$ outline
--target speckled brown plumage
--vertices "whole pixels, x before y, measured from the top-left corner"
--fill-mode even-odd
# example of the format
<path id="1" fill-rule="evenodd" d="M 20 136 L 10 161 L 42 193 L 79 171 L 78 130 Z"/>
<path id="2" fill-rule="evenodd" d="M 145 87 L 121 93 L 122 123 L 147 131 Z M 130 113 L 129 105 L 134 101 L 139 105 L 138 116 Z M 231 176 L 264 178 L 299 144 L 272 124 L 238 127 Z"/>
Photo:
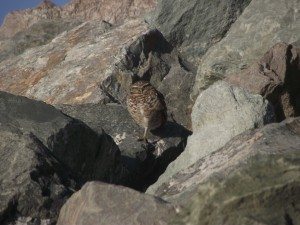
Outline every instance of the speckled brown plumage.
<path id="1" fill-rule="evenodd" d="M 167 119 L 167 110 L 165 102 L 162 94 L 157 91 L 149 82 L 145 81 L 138 81 L 133 83 L 130 88 L 130 92 L 127 98 L 127 107 L 129 112 L 133 118 L 136 122 L 136 123 L 145 128 L 145 132 L 143 138 L 146 139 L 148 130 L 152 130 L 161 126 L 164 125 Z"/>

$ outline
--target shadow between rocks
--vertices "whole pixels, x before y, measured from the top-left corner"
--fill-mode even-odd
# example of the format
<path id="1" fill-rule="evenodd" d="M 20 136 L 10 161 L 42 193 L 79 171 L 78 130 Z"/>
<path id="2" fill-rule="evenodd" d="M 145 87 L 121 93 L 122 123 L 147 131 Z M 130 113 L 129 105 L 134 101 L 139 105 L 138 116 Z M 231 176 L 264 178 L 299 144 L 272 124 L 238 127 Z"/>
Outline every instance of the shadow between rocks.
<path id="1" fill-rule="evenodd" d="M 134 159 L 124 156 L 123 155 L 122 160 L 128 165 L 137 166 L 135 163 L 137 158 L 139 161 L 138 165 L 139 169 L 137 174 L 133 174 L 135 178 L 132 181 L 132 188 L 144 192 L 151 185 L 156 182 L 160 175 L 163 174 L 169 164 L 173 161 L 184 151 L 187 141 L 187 137 L 193 133 L 184 127 L 176 122 L 168 121 L 163 127 L 156 129 L 151 132 L 157 140 L 146 143 L 141 143 L 141 148 L 145 150 L 136 153 L 136 158 Z"/>
<path id="2" fill-rule="evenodd" d="M 147 187 L 156 181 L 160 175 L 164 172 L 168 165 L 180 155 L 185 148 L 187 141 L 187 137 L 192 133 L 180 124 L 169 120 L 164 126 L 149 133 L 149 143 L 139 142 L 137 139 L 143 134 L 144 130 L 135 123 L 125 108 L 118 104 L 109 104 L 105 105 L 97 104 L 88 104 L 90 105 L 70 106 L 60 106 L 60 109 L 66 114 L 84 122 L 94 130 L 99 133 L 103 133 L 104 131 L 112 137 L 121 153 L 120 159 L 122 164 L 128 172 L 128 176 L 120 184 L 141 191 L 145 191 Z"/>

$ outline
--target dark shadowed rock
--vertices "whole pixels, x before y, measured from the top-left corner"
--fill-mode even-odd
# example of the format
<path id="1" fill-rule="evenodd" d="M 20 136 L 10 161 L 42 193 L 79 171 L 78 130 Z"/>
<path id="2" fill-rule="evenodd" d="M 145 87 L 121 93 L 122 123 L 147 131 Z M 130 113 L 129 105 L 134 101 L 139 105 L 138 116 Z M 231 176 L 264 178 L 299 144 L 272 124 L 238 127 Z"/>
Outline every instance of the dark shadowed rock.
<path id="1" fill-rule="evenodd" d="M 156 180 L 160 174 L 164 171 L 168 164 L 176 158 L 185 148 L 187 137 L 190 133 L 190 132 L 180 125 L 170 121 L 164 127 L 152 132 L 150 135 L 149 140 L 152 144 L 147 145 L 143 142 L 139 142 L 138 139 L 143 133 L 144 130 L 135 123 L 128 112 L 128 111 L 118 104 L 108 104 L 104 105 L 98 104 L 87 104 L 89 105 L 73 106 L 64 105 L 58 106 L 64 113 L 69 115 L 84 122 L 97 132 L 102 133 L 104 131 L 113 137 L 121 152 L 121 158 L 123 163 L 131 173 L 131 178 L 126 184 L 137 189 L 142 190 L 146 188 Z"/>
<path id="2" fill-rule="evenodd" d="M 273 46 L 260 60 L 249 67 L 248 69 L 244 70 L 237 74 L 229 76 L 226 80 L 236 85 L 243 87 L 253 93 L 260 94 L 265 97 L 274 105 L 278 122 L 287 117 L 300 116 L 300 49 L 282 42 Z"/>
<path id="3" fill-rule="evenodd" d="M 69 169 L 64 166 L 53 156 L 52 152 L 37 139 L 33 134 L 23 135 L 21 131 L 17 132 L 13 128 L 9 131 L 1 126 L 0 131 L 0 191 L 0 224 L 6 224 L 14 220 L 19 217 L 26 217 L 28 221 L 46 220 L 52 223 L 57 219 L 59 210 L 67 199 L 78 187 L 78 183 L 73 179 Z"/>
<path id="4" fill-rule="evenodd" d="M 231 26 L 244 9 L 252 0 L 212 0 L 208 1 L 204 0 L 177 0 L 171 1 L 159 0 L 156 10 L 148 16 L 147 20 L 154 26 L 161 31 L 168 41 L 174 46 L 179 47 L 180 51 L 191 61 L 197 64 L 202 55 L 214 44 L 223 38 Z"/>
<path id="5" fill-rule="evenodd" d="M 80 177 L 85 180 L 96 179 L 108 181 L 118 181 L 118 172 L 120 168 L 119 159 L 119 151 L 112 138 L 104 132 L 100 133 L 95 132 L 82 122 L 74 119 L 63 114 L 52 106 L 20 96 L 15 96 L 4 92 L 0 92 L 0 121 L 2 130 L 13 129 L 21 133 L 31 133 L 37 137 L 53 154 L 57 158 L 67 166 Z"/>
<path id="6" fill-rule="evenodd" d="M 215 225 L 223 224 L 227 225 L 254 224 L 297 224 L 300 218 L 300 215 L 298 210 L 300 194 L 300 169 L 299 164 L 300 154 L 300 117 L 292 119 L 289 119 L 279 124 L 270 124 L 260 129 L 245 132 L 234 138 L 222 148 L 215 152 L 199 160 L 194 164 L 188 168 L 174 175 L 156 190 L 155 195 L 159 196 L 168 201 L 175 202 L 188 207 L 187 214 L 183 224 L 200 225 L 204 224 Z"/>
<path id="7" fill-rule="evenodd" d="M 144 194 L 138 192 L 124 187 L 109 185 L 98 182 L 90 182 L 85 184 L 82 189 L 74 194 L 66 203 L 61 210 L 57 225 L 139 225 L 163 225 L 174 224 L 176 212 L 176 207 L 158 198 Z"/>

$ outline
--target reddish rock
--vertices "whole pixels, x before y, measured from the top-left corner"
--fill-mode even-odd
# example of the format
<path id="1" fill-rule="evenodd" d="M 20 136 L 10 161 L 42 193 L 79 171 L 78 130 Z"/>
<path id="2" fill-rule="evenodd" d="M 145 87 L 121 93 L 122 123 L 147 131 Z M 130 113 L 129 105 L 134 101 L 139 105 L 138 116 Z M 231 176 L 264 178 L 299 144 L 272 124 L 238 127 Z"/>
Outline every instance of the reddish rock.
<path id="1" fill-rule="evenodd" d="M 135 18 L 143 14 L 152 10 L 156 5 L 156 0 L 117 0 L 113 1 L 109 0 L 74 0 L 62 7 L 57 6 L 49 0 L 45 0 L 40 5 L 33 9 L 20 10 L 9 13 L 6 17 L 3 24 L 0 28 L 0 37 L 4 38 L 8 38 L 13 36 L 17 33 L 26 29 L 37 22 L 42 20 L 55 19 L 75 19 L 85 21 L 93 19 L 100 19 L 112 23 L 119 23 L 128 18 Z"/>
<path id="2" fill-rule="evenodd" d="M 0 63 L 0 90 L 44 101 L 51 104 L 71 104 L 94 103 L 100 102 L 105 99 L 105 95 L 98 85 L 109 75 L 117 59 L 124 57 L 123 48 L 129 45 L 137 39 L 140 35 L 148 30 L 146 23 L 138 19 L 126 21 L 123 25 L 116 27 L 113 30 L 109 24 L 100 20 L 95 20 L 83 23 L 69 31 L 59 35 L 48 44 L 41 46 L 29 49 L 22 54 L 14 57 L 8 58 Z"/>
<path id="3" fill-rule="evenodd" d="M 97 19 L 101 19 L 106 21 L 110 23 L 118 23 L 129 17 L 130 18 L 136 17 L 142 15 L 142 14 L 151 10 L 156 6 L 156 0 L 113 0 L 115 1 L 107 0 L 72 0 L 71 2 L 63 7 L 63 17 L 70 18 L 68 17 L 76 18 L 80 18 L 84 20 Z"/>
<path id="4" fill-rule="evenodd" d="M 42 20 L 55 19 L 61 18 L 61 8 L 57 6 L 55 6 L 52 2 L 48 1 L 45 1 L 42 3 L 34 9 L 17 10 L 10 13 L 6 16 L 2 25 L 0 28 L 0 37 L 3 38 L 8 38 L 12 37 L 17 33 L 25 30 L 29 27 L 35 23 Z"/>
<path id="5" fill-rule="evenodd" d="M 287 117 L 297 116 L 300 115 L 300 49 L 282 42 L 273 46 L 261 59 L 239 74 L 232 75 L 226 78 L 226 80 L 233 84 L 237 85 L 246 89 L 253 93 L 260 94 L 268 99 L 274 105 L 278 121 L 282 120 Z"/>

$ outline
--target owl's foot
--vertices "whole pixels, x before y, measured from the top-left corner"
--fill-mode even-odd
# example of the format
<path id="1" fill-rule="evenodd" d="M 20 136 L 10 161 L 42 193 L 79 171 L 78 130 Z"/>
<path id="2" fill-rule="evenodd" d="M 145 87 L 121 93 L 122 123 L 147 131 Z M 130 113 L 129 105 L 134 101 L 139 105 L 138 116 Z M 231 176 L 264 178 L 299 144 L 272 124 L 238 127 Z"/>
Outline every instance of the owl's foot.
<path id="1" fill-rule="evenodd" d="M 147 138 L 145 137 L 141 137 L 136 140 L 140 142 L 145 142 L 147 145 L 149 143 Z"/>
<path id="2" fill-rule="evenodd" d="M 146 143 L 147 145 L 149 143 L 147 139 L 148 133 L 148 127 L 146 127 L 144 133 L 143 137 L 142 138 L 138 138 L 138 141 L 142 141 Z"/>

